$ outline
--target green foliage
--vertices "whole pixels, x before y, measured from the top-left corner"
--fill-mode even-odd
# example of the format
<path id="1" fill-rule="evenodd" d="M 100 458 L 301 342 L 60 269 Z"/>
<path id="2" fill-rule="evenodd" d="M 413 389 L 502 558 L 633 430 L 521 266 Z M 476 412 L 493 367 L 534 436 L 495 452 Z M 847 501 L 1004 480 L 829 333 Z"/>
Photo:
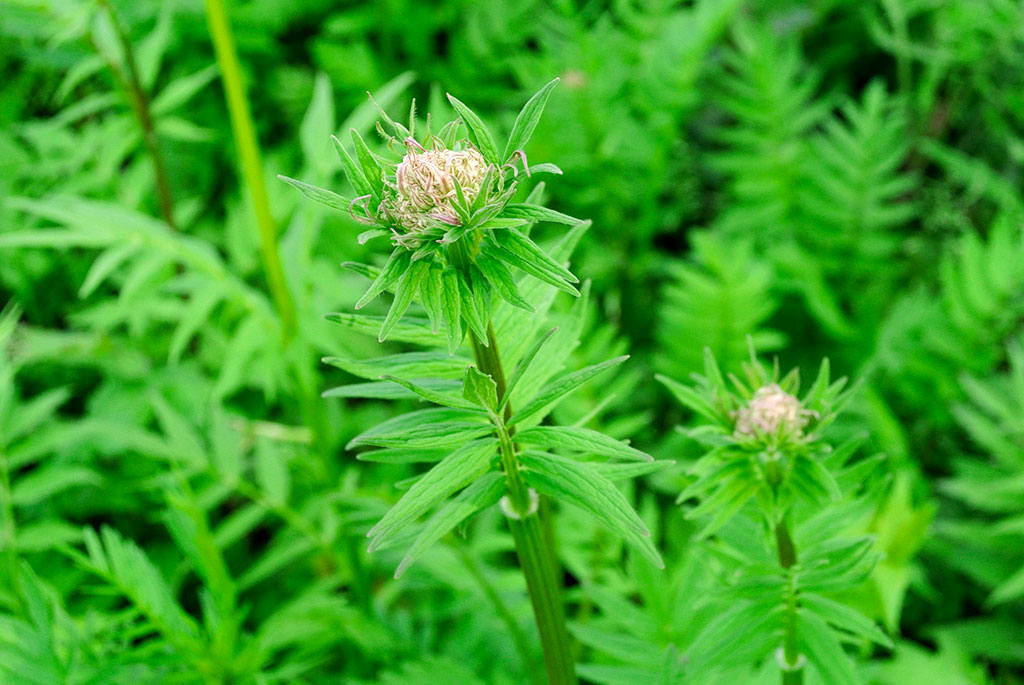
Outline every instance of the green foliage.
<path id="1" fill-rule="evenodd" d="M 743 1 L 332 3 L 0 0 L 0 472 L 0 681 L 16 683 L 545 683 L 544 644 L 558 643 L 557 677 L 596 683 L 1022 683 L 1024 334 L 1024 16 L 1017 0 Z M 759 385 L 773 382 L 808 403 L 820 401 L 749 357 L 749 347 L 808 377 L 824 359 L 859 386 L 835 420 L 825 404 L 798 416 L 799 430 L 758 431 L 748 410 Z M 397 205 L 399 164 L 432 150 L 456 151 L 471 168 L 426 205 Z M 540 626 L 534 620 L 536 587 L 557 588 L 561 602 L 542 601 Z M 228 14 L 212 33 L 203 8 Z"/>

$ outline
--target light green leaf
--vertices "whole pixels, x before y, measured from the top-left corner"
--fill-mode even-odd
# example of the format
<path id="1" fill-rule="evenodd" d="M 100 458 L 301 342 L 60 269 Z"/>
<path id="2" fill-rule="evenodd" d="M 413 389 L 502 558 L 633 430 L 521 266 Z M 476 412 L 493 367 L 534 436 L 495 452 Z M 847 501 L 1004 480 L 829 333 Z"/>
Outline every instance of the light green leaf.
<path id="1" fill-rule="evenodd" d="M 625 355 L 611 360 L 590 366 L 562 377 L 542 388 L 539 394 L 513 415 L 509 422 L 510 425 L 520 422 L 539 412 L 601 373 L 625 361 L 629 356 Z"/>
<path id="2" fill-rule="evenodd" d="M 405 494 L 366 535 L 373 539 L 370 546 L 371 552 L 381 546 L 393 535 L 416 520 L 424 513 L 456 491 L 475 480 L 489 468 L 491 460 L 496 451 L 497 439 L 490 438 L 467 443 L 446 457 L 412 485 Z"/>
<path id="3" fill-rule="evenodd" d="M 500 500 L 506 491 L 504 474 L 493 472 L 484 475 L 467 487 L 454 498 L 435 513 L 427 522 L 410 549 L 400 563 L 395 573 L 395 579 L 399 578 L 429 547 L 460 523 L 477 512 L 491 506 Z"/>
<path id="4" fill-rule="evenodd" d="M 809 593 L 803 593 L 800 597 L 801 604 L 804 608 L 813 612 L 827 622 L 841 629 L 891 649 L 893 645 L 892 640 L 884 633 L 878 627 L 873 621 L 856 610 L 850 607 L 825 597 Z"/>
<path id="5" fill-rule="evenodd" d="M 501 164 L 495 143 L 490 133 L 479 117 L 462 102 L 450 94 L 447 94 L 447 98 L 466 125 L 469 138 L 488 162 L 497 165 Z"/>
<path id="6" fill-rule="evenodd" d="M 624 538 L 658 568 L 665 568 L 661 558 L 651 541 L 648 529 L 623 495 L 615 485 L 586 464 L 548 454 L 528 452 L 519 455 L 520 462 L 527 468 L 522 472 L 527 483 L 538 491 L 555 499 L 572 504 L 590 513 L 604 525 Z"/>
<path id="7" fill-rule="evenodd" d="M 821 618 L 810 612 L 799 612 L 798 617 L 800 639 L 804 653 L 809 663 L 815 667 L 823 682 L 833 685 L 856 685 L 860 683 L 851 661 L 832 631 Z"/>
<path id="8" fill-rule="evenodd" d="M 348 214 L 350 210 L 350 200 L 339 195 L 329 190 L 325 189 L 282 175 L 278 175 L 278 179 L 287 183 L 298 189 L 303 195 L 312 200 L 333 209 L 344 212 Z"/>
<path id="9" fill-rule="evenodd" d="M 398 282 L 394 299 L 381 328 L 378 340 L 383 343 L 408 308 L 419 291 L 420 285 L 430 268 L 428 263 L 422 260 L 413 263 Z"/>
<path id="10" fill-rule="evenodd" d="M 361 309 L 381 293 L 396 284 L 407 271 L 411 260 L 411 253 L 403 248 L 396 248 L 389 256 L 387 261 L 367 291 L 355 304 L 355 309 Z"/>
<path id="11" fill-rule="evenodd" d="M 564 449 L 612 458 L 618 458 L 636 461 L 653 461 L 653 457 L 622 442 L 596 431 L 581 427 L 538 426 L 516 433 L 514 439 L 517 443 L 540 446 L 546 448 Z"/>
<path id="12" fill-rule="evenodd" d="M 552 90 L 558 83 L 560 79 L 555 78 L 540 89 L 524 106 L 518 115 L 514 124 L 504 151 L 502 158 L 507 162 L 516 151 L 523 149 L 531 137 L 540 119 Z"/>

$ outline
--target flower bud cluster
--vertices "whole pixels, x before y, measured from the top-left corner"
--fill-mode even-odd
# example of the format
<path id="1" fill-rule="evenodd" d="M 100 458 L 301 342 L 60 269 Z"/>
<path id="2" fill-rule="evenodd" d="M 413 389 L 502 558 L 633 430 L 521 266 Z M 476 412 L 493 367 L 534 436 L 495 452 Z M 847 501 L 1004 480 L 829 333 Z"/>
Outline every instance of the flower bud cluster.
<path id="1" fill-rule="evenodd" d="M 735 422 L 735 434 L 739 437 L 757 437 L 776 434 L 780 432 L 792 437 L 802 437 L 803 429 L 814 416 L 815 412 L 805 409 L 798 398 L 786 392 L 777 383 L 771 383 L 757 390 L 747 405 L 734 412 Z"/>
<path id="2" fill-rule="evenodd" d="M 467 203 L 472 203 L 481 192 L 487 175 L 488 165 L 483 156 L 473 147 L 461 150 L 441 149 L 417 149 L 419 145 L 410 145 L 406 154 L 397 167 L 393 181 L 386 190 L 385 211 L 394 222 L 414 235 L 436 222 L 457 226 L 461 223 L 453 204 L 457 198 L 456 182 L 461 189 Z"/>

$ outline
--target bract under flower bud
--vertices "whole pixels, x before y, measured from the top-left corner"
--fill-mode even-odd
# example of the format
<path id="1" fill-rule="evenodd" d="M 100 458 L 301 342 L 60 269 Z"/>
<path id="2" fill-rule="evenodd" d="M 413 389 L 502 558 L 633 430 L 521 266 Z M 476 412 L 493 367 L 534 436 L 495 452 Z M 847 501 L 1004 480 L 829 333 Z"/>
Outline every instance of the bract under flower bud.
<path id="1" fill-rule="evenodd" d="M 736 435 L 752 437 L 775 434 L 780 428 L 795 437 L 802 435 L 802 431 L 814 413 L 803 408 L 799 399 L 782 390 L 778 384 L 772 383 L 757 390 L 747 406 L 741 408 L 735 412 L 736 423 L 735 428 Z"/>
<path id="2" fill-rule="evenodd" d="M 457 226 L 461 223 L 453 205 L 456 194 L 456 181 L 461 188 L 467 202 L 471 203 L 480 194 L 488 167 L 487 162 L 479 152 L 472 148 L 461 150 L 440 149 L 422 150 L 411 147 L 397 167 L 393 184 L 389 188 L 385 204 L 387 213 L 395 222 L 414 235 L 435 221 Z"/>

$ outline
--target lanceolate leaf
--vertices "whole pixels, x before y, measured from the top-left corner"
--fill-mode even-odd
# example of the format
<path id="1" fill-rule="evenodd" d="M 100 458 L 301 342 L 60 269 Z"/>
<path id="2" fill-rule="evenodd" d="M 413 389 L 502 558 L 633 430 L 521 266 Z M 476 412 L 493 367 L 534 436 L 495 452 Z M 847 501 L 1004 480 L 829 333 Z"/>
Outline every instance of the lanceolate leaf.
<path id="1" fill-rule="evenodd" d="M 502 299 L 513 305 L 531 312 L 534 310 L 531 304 L 522 297 L 509 270 L 499 260 L 492 258 L 485 254 L 479 254 L 475 260 L 475 264 L 491 284 Z"/>
<path id="2" fill-rule="evenodd" d="M 630 358 L 626 355 L 604 362 L 590 366 L 562 377 L 544 387 L 533 399 L 513 415 L 509 423 L 514 424 L 522 421 L 532 416 L 563 397 L 594 377 Z"/>
<path id="3" fill-rule="evenodd" d="M 462 102 L 448 93 L 447 98 L 464 122 L 470 139 L 487 161 L 496 165 L 501 165 L 493 138 L 480 118 Z"/>
<path id="4" fill-rule="evenodd" d="M 528 370 L 530 365 L 541 349 L 545 344 L 558 329 L 557 327 L 551 329 L 537 339 L 533 345 L 519 361 L 507 383 L 505 392 L 505 396 L 501 399 L 500 408 L 504 408 L 517 384 Z"/>
<path id="5" fill-rule="evenodd" d="M 312 185 L 281 175 L 278 178 L 296 188 L 304 195 L 308 198 L 333 209 L 347 213 L 350 211 L 350 200 L 339 195 L 329 190 Z"/>
<path id="6" fill-rule="evenodd" d="M 443 267 L 439 264 L 432 262 L 420 286 L 421 302 L 428 315 L 431 324 L 431 328 L 434 333 L 438 332 L 444 319 L 443 292 Z"/>
<path id="7" fill-rule="evenodd" d="M 377 380 L 383 375 L 388 374 L 402 377 L 417 378 L 428 377 L 451 378 L 461 378 L 470 361 L 465 358 L 451 356 L 439 351 L 432 352 L 415 352 L 390 355 L 372 359 L 362 360 L 349 359 L 341 357 L 325 357 L 324 362 L 342 369 L 352 374 L 366 379 Z"/>
<path id="8" fill-rule="evenodd" d="M 584 223 L 584 221 L 541 205 L 524 203 L 509 203 L 502 212 L 506 216 L 528 220 L 532 222 L 541 221 L 575 226 Z"/>
<path id="9" fill-rule="evenodd" d="M 892 648 L 892 640 L 880 630 L 873 621 L 854 609 L 838 602 L 821 596 L 804 592 L 801 596 L 801 605 L 806 609 L 812 611 L 825 621 L 841 629 L 874 642 L 884 647 Z"/>
<path id="10" fill-rule="evenodd" d="M 810 612 L 800 612 L 798 616 L 800 638 L 805 656 L 818 672 L 822 681 L 831 685 L 856 685 L 860 682 L 850 660 L 832 631 L 821 618 Z"/>
<path id="11" fill-rule="evenodd" d="M 508 161 L 515 152 L 523 149 L 531 137 L 540 119 L 552 90 L 561 79 L 555 78 L 544 86 L 526 103 L 517 117 L 502 156 L 502 160 Z"/>
<path id="12" fill-rule="evenodd" d="M 474 288 L 470 286 L 461 272 L 458 276 L 458 286 L 462 315 L 473 333 L 482 344 L 488 345 L 486 329 L 488 319 L 486 308 L 482 314 L 480 304 L 484 296 L 479 292 L 485 290 L 485 282 L 482 276 L 472 278 Z M 480 272 L 477 271 L 474 276 Z"/>
<path id="13" fill-rule="evenodd" d="M 362 169 L 359 165 L 352 157 L 338 138 L 332 135 L 331 138 L 334 144 L 345 173 L 349 181 L 352 185 L 358 196 L 367 196 L 373 194 L 372 188 Z"/>
<path id="14" fill-rule="evenodd" d="M 436 465 L 422 478 L 416 482 L 394 507 L 369 531 L 368 536 L 374 539 L 370 546 L 370 552 L 384 544 L 387 538 L 414 521 L 452 493 L 473 481 L 488 469 L 492 457 L 496 451 L 497 439 L 485 439 L 471 442 L 456 450 Z"/>
<path id="15" fill-rule="evenodd" d="M 425 385 L 417 384 L 410 381 L 398 378 L 393 376 L 386 375 L 381 378 L 405 388 L 431 402 L 444 406 L 455 408 L 473 410 L 478 409 L 478 405 L 458 395 L 442 392 L 432 389 Z"/>
<path id="16" fill-rule="evenodd" d="M 665 567 L 650 538 L 650 534 L 643 522 L 615 485 L 585 464 L 548 454 L 525 452 L 518 457 L 526 468 L 523 473 L 527 483 L 538 491 L 555 499 L 567 502 L 588 511 L 606 526 L 621 536 L 660 569 Z"/>
<path id="17" fill-rule="evenodd" d="M 417 559 L 433 544 L 460 523 L 477 512 L 491 506 L 500 500 L 506 491 L 504 474 L 493 472 L 484 475 L 470 485 L 436 512 L 427 522 L 412 546 L 399 565 L 395 573 L 395 578 L 400 577 L 411 564 Z"/>
<path id="18" fill-rule="evenodd" d="M 383 172 L 381 167 L 375 156 L 368 148 L 360 135 L 355 129 L 351 129 L 351 135 L 355 148 L 356 154 L 363 171 L 365 177 L 370 187 L 370 192 L 376 200 L 381 200 L 383 189 Z"/>
<path id="19" fill-rule="evenodd" d="M 429 268 L 429 264 L 423 260 L 412 264 L 407 270 L 399 282 L 392 305 L 382 325 L 378 341 L 383 342 L 394 327 L 405 313 L 419 291 L 420 285 Z"/>
<path id="20" fill-rule="evenodd" d="M 536 445 L 547 448 L 564 449 L 612 458 L 618 458 L 638 461 L 653 461 L 653 457 L 599 432 L 581 427 L 545 427 L 533 427 L 517 433 L 513 439 L 520 444 Z"/>
<path id="21" fill-rule="evenodd" d="M 360 309 L 371 301 L 378 295 L 398 282 L 408 269 L 411 257 L 409 251 L 403 248 L 397 248 L 392 252 L 387 261 L 367 291 L 355 304 L 355 309 Z"/>
<path id="22" fill-rule="evenodd" d="M 441 283 L 442 287 L 441 291 L 444 316 L 449 353 L 454 353 L 462 341 L 461 312 L 461 300 L 458 271 L 451 267 L 447 267 L 442 274 Z"/>

